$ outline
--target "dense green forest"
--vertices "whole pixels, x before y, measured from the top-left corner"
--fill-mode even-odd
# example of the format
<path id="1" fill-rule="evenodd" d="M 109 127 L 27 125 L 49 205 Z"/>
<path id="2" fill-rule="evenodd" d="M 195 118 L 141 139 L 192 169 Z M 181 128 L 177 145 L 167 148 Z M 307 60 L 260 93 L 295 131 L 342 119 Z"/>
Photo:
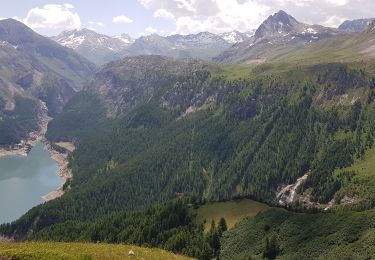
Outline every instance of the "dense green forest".
<path id="1" fill-rule="evenodd" d="M 254 218 L 244 220 L 236 225 L 234 229 L 223 234 L 222 243 L 221 259 L 260 259 L 271 250 L 266 250 L 268 245 L 273 240 L 273 249 L 277 249 L 270 259 L 277 257 L 277 259 L 371 259 L 375 254 L 375 249 L 374 245 L 375 241 L 375 211 L 371 210 L 363 212 L 341 211 L 343 212 L 329 213 L 307 214 L 290 212 L 283 210 L 275 210 L 264 213 L 261 213 Z"/>
<path id="2" fill-rule="evenodd" d="M 113 112 L 107 96 L 103 98 L 98 92 L 89 88 L 75 96 L 67 105 L 63 112 L 50 123 L 47 136 L 51 141 L 72 140 L 79 146 L 70 156 L 70 164 L 75 178 L 65 186 L 67 193 L 62 197 L 34 208 L 14 223 L 1 226 L 0 232 L 20 239 L 95 240 L 114 242 L 127 242 L 157 246 L 200 257 L 201 252 L 206 252 L 207 242 L 201 227 L 191 224 L 191 217 L 184 208 L 175 205 L 185 218 L 173 223 L 144 226 L 143 221 L 151 219 L 152 223 L 160 221 L 160 209 L 150 207 L 157 203 L 175 198 L 177 193 L 193 194 L 201 201 L 216 201 L 247 197 L 272 204 L 276 203 L 276 191 L 281 184 L 293 183 L 307 172 L 311 172 L 302 189 L 313 188 L 312 199 L 317 202 L 326 203 L 339 194 L 344 197 L 347 187 L 356 182 L 350 173 L 335 174 L 336 170 L 349 166 L 356 160 L 364 156 L 366 150 L 372 147 L 375 128 L 374 97 L 374 81 L 370 74 L 355 64 L 327 64 L 318 66 L 296 67 L 287 71 L 270 70 L 248 71 L 254 76 L 230 79 L 223 73 L 208 68 L 177 75 L 164 74 L 151 83 L 152 90 L 148 90 L 126 105 L 126 109 Z M 271 235 L 265 252 L 257 251 L 250 255 L 287 253 Z M 356 209 L 364 210 L 373 207 L 375 199 L 371 193 L 363 193 Z M 121 76 L 114 79 L 117 88 L 132 82 Z M 215 244 L 217 234 L 213 231 L 210 246 L 212 254 L 218 254 Z M 139 223 L 139 229 L 131 230 L 123 223 Z M 128 213 L 135 210 L 145 210 L 148 214 Z M 103 230 L 104 222 L 116 230 Z M 366 183 L 355 183 L 362 189 L 366 189 Z M 112 94 L 117 102 L 121 95 Z M 223 243 L 229 243 L 229 238 L 225 238 Z M 167 236 L 177 240 L 168 241 Z M 194 246 L 199 252 L 192 251 Z"/>
<path id="3" fill-rule="evenodd" d="M 213 259 L 211 258 L 218 255 L 221 247 L 220 240 L 223 233 L 227 230 L 226 221 L 222 218 L 217 225 L 213 222 L 210 230 L 206 235 L 203 231 L 203 224 L 195 222 L 195 212 L 192 207 L 198 206 L 198 200 L 194 197 L 186 196 L 185 198 L 168 201 L 141 211 L 129 212 L 120 212 L 114 213 L 94 221 L 69 221 L 49 227 L 34 235 L 28 239 L 35 241 L 84 242 L 107 243 L 120 243 L 140 245 L 150 247 L 159 247 L 173 252 L 177 252 L 197 258 L 202 259 Z"/>
<path id="4" fill-rule="evenodd" d="M 32 131 L 38 130 L 38 118 L 37 120 L 39 106 L 38 101 L 34 99 L 26 97 L 17 96 L 14 101 L 15 105 L 14 109 L 10 110 L 4 110 L 0 111 L 0 145 L 4 145 L 15 144 L 19 143 L 22 139 L 26 138 L 29 132 Z M 0 98 L 0 108 L 6 103 Z"/>

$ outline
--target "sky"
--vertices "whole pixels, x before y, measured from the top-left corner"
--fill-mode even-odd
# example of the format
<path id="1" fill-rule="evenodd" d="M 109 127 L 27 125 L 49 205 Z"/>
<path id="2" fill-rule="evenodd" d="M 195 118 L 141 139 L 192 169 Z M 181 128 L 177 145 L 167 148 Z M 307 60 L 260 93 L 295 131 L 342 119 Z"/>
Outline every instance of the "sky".
<path id="1" fill-rule="evenodd" d="M 220 33 L 236 30 L 243 32 L 250 31 L 257 28 L 268 16 L 280 10 L 284 10 L 301 22 L 336 27 L 345 20 L 352 19 L 375 17 L 375 0 L 108 0 L 102 1 L 96 0 L 66 0 L 62 1 L 54 0 L 1 0 L 0 18 L 13 18 L 21 21 L 41 34 L 49 36 L 56 35 L 65 30 L 88 28 L 107 35 L 119 35 L 125 32 L 135 38 L 144 35 L 155 33 L 162 35 L 178 34 L 189 34 L 204 31 Z"/>

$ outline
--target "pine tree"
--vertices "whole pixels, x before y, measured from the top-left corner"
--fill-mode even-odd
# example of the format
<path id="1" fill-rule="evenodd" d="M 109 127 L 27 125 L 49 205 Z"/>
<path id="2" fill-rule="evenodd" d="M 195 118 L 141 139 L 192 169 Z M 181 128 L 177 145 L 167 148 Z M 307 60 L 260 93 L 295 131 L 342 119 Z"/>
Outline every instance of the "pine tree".
<path id="1" fill-rule="evenodd" d="M 218 232 L 221 238 L 223 232 L 227 231 L 228 227 L 227 229 L 227 224 L 225 218 L 222 217 L 219 221 L 218 226 Z"/>

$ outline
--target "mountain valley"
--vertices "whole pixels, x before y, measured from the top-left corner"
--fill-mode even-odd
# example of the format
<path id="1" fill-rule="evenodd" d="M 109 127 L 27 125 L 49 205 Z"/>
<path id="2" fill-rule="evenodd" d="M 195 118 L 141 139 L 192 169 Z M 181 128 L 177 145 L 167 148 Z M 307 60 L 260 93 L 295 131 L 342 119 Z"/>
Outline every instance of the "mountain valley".
<path id="1" fill-rule="evenodd" d="M 10 19 L 0 21 L 0 143 L 6 147 L 18 144 L 32 132 L 40 130 L 40 114 L 50 118 L 45 136 L 47 143 L 69 142 L 76 149 L 54 148 L 67 154 L 68 166 L 73 175 L 62 186 L 63 195 L 33 208 L 16 221 L 0 225 L 0 237 L 9 242 L 0 244 L 0 257 L 24 257 L 26 253 L 37 260 L 43 254 L 62 256 L 66 246 L 85 249 L 77 257 L 101 259 L 109 254 L 107 250 L 123 250 L 128 258 L 140 252 L 139 257 L 185 259 L 183 255 L 197 259 L 372 259 L 375 254 L 375 188 L 374 143 L 375 133 L 375 23 L 372 19 L 347 21 L 337 28 L 301 23 L 282 10 L 268 17 L 255 31 L 216 34 L 208 32 L 195 34 L 162 36 L 155 34 L 133 39 L 126 35 L 111 37 L 86 29 L 66 31 L 51 39 L 39 35 L 18 21 Z M 178 254 L 173 255 L 159 249 Z"/>

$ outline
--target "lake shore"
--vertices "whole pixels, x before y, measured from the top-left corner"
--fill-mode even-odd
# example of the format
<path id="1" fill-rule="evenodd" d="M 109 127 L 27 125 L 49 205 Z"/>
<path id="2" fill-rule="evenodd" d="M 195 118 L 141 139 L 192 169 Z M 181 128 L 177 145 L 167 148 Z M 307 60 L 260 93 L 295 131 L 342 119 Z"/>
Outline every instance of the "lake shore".
<path id="1" fill-rule="evenodd" d="M 25 147 L 21 147 L 23 148 L 11 149 L 13 148 L 8 149 L 4 148 L 0 148 L 0 157 L 13 156 L 27 156 L 28 152 L 28 149 Z"/>
<path id="2" fill-rule="evenodd" d="M 68 180 L 72 178 L 72 173 L 68 166 L 68 153 L 75 151 L 75 145 L 71 142 L 62 142 L 54 143 L 53 145 L 47 140 L 45 136 L 47 131 L 48 123 L 53 119 L 48 116 L 48 111 L 47 107 L 45 103 L 41 103 L 39 118 L 39 130 L 31 132 L 26 139 L 21 141 L 21 143 L 16 145 L 12 145 L 8 147 L 0 147 L 0 157 L 11 156 L 27 156 L 31 149 L 39 143 L 43 143 L 51 158 L 56 161 L 58 166 L 58 170 L 57 174 L 61 179 L 61 185 L 55 190 L 41 197 L 44 202 L 47 202 L 62 196 L 64 194 L 63 187 Z M 62 148 L 67 152 L 62 152 L 58 151 L 53 148 L 54 145 Z"/>
<path id="3" fill-rule="evenodd" d="M 69 167 L 69 162 L 68 158 L 69 152 L 73 152 L 75 149 L 75 145 L 72 143 L 68 142 L 65 142 L 61 143 L 56 143 L 54 144 L 66 150 L 65 154 L 55 150 L 51 144 L 47 143 L 46 146 L 51 158 L 57 162 L 58 166 L 58 175 L 61 179 L 61 185 L 55 190 L 43 196 L 42 197 L 43 201 L 46 202 L 53 200 L 62 196 L 64 193 L 63 187 L 66 182 L 73 177 L 71 169 Z"/>
<path id="4" fill-rule="evenodd" d="M 29 152 L 36 144 L 41 142 L 46 143 L 45 136 L 47 131 L 48 123 L 53 119 L 48 116 L 48 109 L 45 103 L 41 102 L 40 109 L 38 117 L 39 124 L 39 130 L 30 132 L 25 140 L 22 140 L 19 144 L 0 147 L 0 157 L 9 156 L 27 156 Z"/>

